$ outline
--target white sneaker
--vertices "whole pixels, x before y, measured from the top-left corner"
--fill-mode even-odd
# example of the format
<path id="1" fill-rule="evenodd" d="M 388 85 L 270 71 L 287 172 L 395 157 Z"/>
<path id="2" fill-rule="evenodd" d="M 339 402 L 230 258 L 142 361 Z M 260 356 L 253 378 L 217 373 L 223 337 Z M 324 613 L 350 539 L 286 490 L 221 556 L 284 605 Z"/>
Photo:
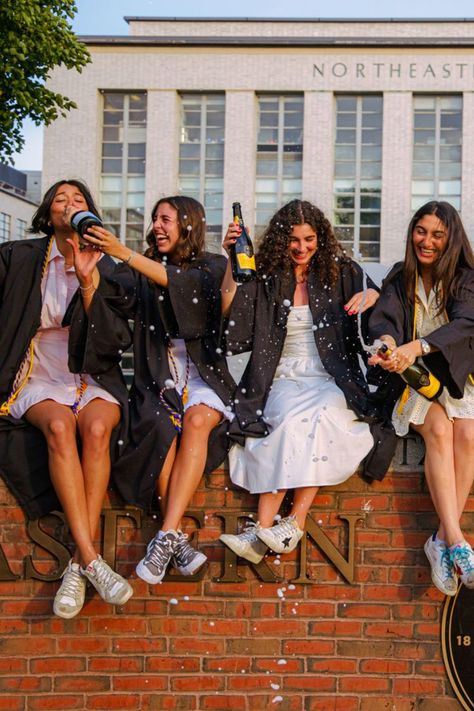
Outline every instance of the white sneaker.
<path id="1" fill-rule="evenodd" d="M 239 556 L 253 563 L 259 563 L 263 558 L 268 548 L 258 537 L 258 531 L 261 529 L 258 523 L 250 522 L 241 534 L 236 535 L 228 534 L 222 534 L 219 538 L 223 543 Z"/>
<path id="2" fill-rule="evenodd" d="M 96 589 L 103 600 L 114 605 L 122 605 L 126 603 L 133 594 L 133 590 L 130 584 L 121 576 L 117 573 L 99 556 L 86 567 L 81 569 L 82 574 L 87 578 Z"/>
<path id="3" fill-rule="evenodd" d="M 71 559 L 62 574 L 62 583 L 55 596 L 53 607 L 54 614 L 62 618 L 68 619 L 72 618 L 78 614 L 82 608 L 84 603 L 87 583 L 86 579 L 81 573 L 80 565 L 76 563 Z"/>
<path id="4" fill-rule="evenodd" d="M 287 553 L 293 551 L 302 537 L 304 533 L 299 527 L 294 516 L 289 516 L 282 519 L 272 527 L 266 528 L 260 528 L 257 532 L 258 538 L 262 541 L 272 550 L 277 553 Z"/>
<path id="5" fill-rule="evenodd" d="M 202 567 L 207 560 L 207 556 L 190 545 L 188 541 L 188 535 L 178 530 L 178 538 L 175 543 L 174 552 L 171 561 L 171 565 L 182 575 L 188 576 L 193 574 Z"/>
<path id="6" fill-rule="evenodd" d="M 474 552 L 468 541 L 464 541 L 449 548 L 449 555 L 455 570 L 464 585 L 470 589 L 474 589 Z"/>
<path id="7" fill-rule="evenodd" d="M 424 546 L 425 553 L 430 563 L 432 580 L 434 585 L 445 595 L 452 596 L 456 594 L 458 586 L 458 578 L 450 554 L 449 548 L 444 543 L 436 542 L 436 534 L 433 534 L 426 542 Z"/>
<path id="8" fill-rule="evenodd" d="M 159 533 L 148 543 L 146 555 L 136 566 L 136 572 L 138 576 L 150 584 L 156 584 L 162 581 L 168 566 L 175 552 L 176 544 L 178 540 L 178 533 L 170 528 L 159 538 Z"/>

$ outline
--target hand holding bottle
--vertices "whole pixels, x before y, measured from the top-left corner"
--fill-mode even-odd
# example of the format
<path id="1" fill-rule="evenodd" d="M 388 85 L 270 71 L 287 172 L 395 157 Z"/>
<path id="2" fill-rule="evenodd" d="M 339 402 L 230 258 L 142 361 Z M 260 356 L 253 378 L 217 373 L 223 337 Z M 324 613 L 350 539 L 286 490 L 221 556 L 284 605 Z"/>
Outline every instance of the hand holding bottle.
<path id="1" fill-rule="evenodd" d="M 241 226 L 233 222 L 229 223 L 227 231 L 222 243 L 222 246 L 229 256 L 231 247 L 235 244 L 242 231 Z"/>
<path id="2" fill-rule="evenodd" d="M 369 365 L 379 365 L 384 369 L 390 372 L 401 373 L 415 363 L 416 359 L 421 355 L 421 349 L 419 340 L 412 341 L 397 347 L 394 340 L 391 336 L 386 335 L 381 337 L 381 341 L 388 346 L 389 353 L 385 354 L 378 352 L 370 357 L 368 361 Z"/>

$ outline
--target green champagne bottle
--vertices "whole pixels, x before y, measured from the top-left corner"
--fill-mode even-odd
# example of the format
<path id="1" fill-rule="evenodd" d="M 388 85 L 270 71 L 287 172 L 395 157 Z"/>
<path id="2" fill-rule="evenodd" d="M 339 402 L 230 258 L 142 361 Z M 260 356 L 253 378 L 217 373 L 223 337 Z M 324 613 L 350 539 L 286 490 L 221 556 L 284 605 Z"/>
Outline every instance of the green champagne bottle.
<path id="1" fill-rule="evenodd" d="M 436 400 L 441 394 L 443 390 L 443 384 L 427 369 L 417 360 L 412 365 L 407 368 L 399 375 L 408 385 L 426 398 L 431 401 Z M 386 344 L 382 344 L 377 352 L 382 358 L 388 358 L 392 352 Z"/>

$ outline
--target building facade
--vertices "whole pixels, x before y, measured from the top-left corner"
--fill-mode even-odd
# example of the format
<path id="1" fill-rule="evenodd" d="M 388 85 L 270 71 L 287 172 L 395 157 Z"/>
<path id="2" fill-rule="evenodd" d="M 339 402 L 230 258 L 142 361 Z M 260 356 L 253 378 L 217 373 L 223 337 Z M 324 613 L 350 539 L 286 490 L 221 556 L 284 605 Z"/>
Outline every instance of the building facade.
<path id="1" fill-rule="evenodd" d="M 4 164 L 0 164 L 0 243 L 11 240 L 22 239 L 29 236 L 27 231 L 39 203 L 34 201 L 34 197 L 28 192 L 28 176 L 24 173 Z"/>
<path id="2" fill-rule="evenodd" d="M 257 235 L 277 207 L 296 196 L 308 199 L 320 206 L 335 225 L 337 235 L 349 251 L 364 260 L 388 264 L 402 257 L 408 221 L 414 209 L 432 198 L 447 200 L 459 208 L 469 234 L 474 235 L 474 129 L 474 20 L 337 20 L 298 20 L 126 18 L 131 29 L 128 37 L 83 37 L 94 60 L 80 75 L 62 69 L 54 73 L 50 86 L 75 100 L 79 108 L 45 130 L 43 187 L 66 175 L 85 179 L 99 200 L 106 221 L 130 246 L 139 248 L 156 198 L 168 194 L 187 193 L 201 200 L 206 207 L 209 248 L 219 250 L 223 232 L 232 215 L 231 203 L 240 200 L 250 231 Z"/>

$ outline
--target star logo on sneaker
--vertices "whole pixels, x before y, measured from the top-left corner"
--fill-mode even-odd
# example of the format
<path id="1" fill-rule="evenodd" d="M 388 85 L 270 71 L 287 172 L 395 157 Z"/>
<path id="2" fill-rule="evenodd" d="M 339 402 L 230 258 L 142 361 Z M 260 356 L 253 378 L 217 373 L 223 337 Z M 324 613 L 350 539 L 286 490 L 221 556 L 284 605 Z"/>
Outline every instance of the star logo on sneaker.
<path id="1" fill-rule="evenodd" d="M 288 537 L 282 540 L 283 547 L 288 548 L 292 540 L 292 539 Z"/>

